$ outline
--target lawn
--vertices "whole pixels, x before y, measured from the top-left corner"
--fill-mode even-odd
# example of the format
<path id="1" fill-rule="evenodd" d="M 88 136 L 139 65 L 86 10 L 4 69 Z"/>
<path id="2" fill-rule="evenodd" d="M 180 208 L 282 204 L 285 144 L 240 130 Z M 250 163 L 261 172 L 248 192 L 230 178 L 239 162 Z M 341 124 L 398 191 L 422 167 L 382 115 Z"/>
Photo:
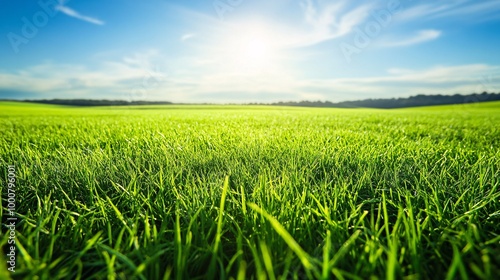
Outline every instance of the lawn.
<path id="1" fill-rule="evenodd" d="M 491 279 L 500 274 L 500 102 L 392 110 L 358 109 L 333 109 L 249 106 L 154 106 L 82 108 L 12 103 L 2 102 L 0 106 L 0 172 L 3 207 L 1 215 L 7 218 L 8 166 L 15 165 L 16 262 L 14 278 L 61 279 L 252 279 L 378 279 Z M 4 217 L 1 260 L 5 265 L 9 251 L 7 222 Z"/>

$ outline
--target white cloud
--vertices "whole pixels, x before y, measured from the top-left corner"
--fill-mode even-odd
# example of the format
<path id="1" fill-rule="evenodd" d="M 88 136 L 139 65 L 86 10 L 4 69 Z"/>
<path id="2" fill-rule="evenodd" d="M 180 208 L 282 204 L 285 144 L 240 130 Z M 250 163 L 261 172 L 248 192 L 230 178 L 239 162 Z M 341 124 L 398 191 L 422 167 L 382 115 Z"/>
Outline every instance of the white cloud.
<path id="1" fill-rule="evenodd" d="M 473 64 L 471 65 L 449 66 L 439 66 L 417 71 L 409 69 L 389 69 L 388 75 L 375 77 L 353 78 L 348 78 L 324 80 L 310 80 L 302 82 L 302 88 L 311 92 L 323 93 L 324 99 L 339 101 L 348 99 L 353 100 L 367 98 L 404 97 L 421 93 L 424 94 L 452 94 L 459 93 L 466 94 L 485 91 L 492 92 L 500 92 L 500 66 L 494 66 L 482 64 Z"/>
<path id="2" fill-rule="evenodd" d="M 19 71 L 11 73 L 0 71 L 0 89 L 27 92 L 38 94 L 44 98 L 92 98 L 129 99 L 133 94 L 135 98 L 148 99 L 153 96 L 144 95 L 138 96 L 138 92 L 145 93 L 156 90 L 168 78 L 168 74 L 162 71 L 161 65 L 156 65 L 154 61 L 159 58 L 157 52 L 153 50 L 124 57 L 116 61 L 103 61 L 93 68 L 81 65 L 53 63 L 49 62 L 25 68 Z"/>
<path id="3" fill-rule="evenodd" d="M 434 40 L 440 37 L 442 33 L 442 32 L 438 30 L 434 30 L 430 29 L 432 30 L 422 30 L 418 32 L 411 37 L 407 38 L 402 38 L 398 40 L 393 40 L 385 42 L 380 43 L 380 46 L 387 47 L 396 47 L 409 46 L 422 43 L 425 42 Z"/>
<path id="4" fill-rule="evenodd" d="M 471 15 L 485 14 L 492 13 L 497 13 L 500 9 L 500 1 L 494 0 L 489 1 L 485 1 L 483 2 L 479 1 L 475 1 L 475 3 L 471 3 L 452 9 L 444 11 L 435 15 L 435 17 L 459 17 L 463 18 Z"/>
<path id="5" fill-rule="evenodd" d="M 181 41 L 185 42 L 186 41 L 191 39 L 195 37 L 195 34 L 191 33 L 186 33 L 188 34 L 184 34 L 181 38 Z"/>
<path id="6" fill-rule="evenodd" d="M 373 77 L 327 79 L 300 79 L 292 73 L 271 72 L 266 76 L 255 75 L 251 76 L 241 73 L 176 73 L 160 72 L 150 69 L 145 69 L 136 64 L 132 64 L 123 60 L 103 62 L 98 69 L 90 69 L 84 66 L 47 63 L 27 68 L 15 73 L 0 72 L 0 90 L 14 90 L 39 94 L 40 98 L 103 98 L 127 100 L 131 98 L 145 100 L 165 100 L 177 102 L 265 102 L 285 100 L 301 100 L 306 99 L 339 101 L 369 98 L 402 97 L 418 94 L 447 94 L 481 92 L 500 92 L 500 66 L 480 64 L 453 66 L 439 66 L 421 70 L 403 69 L 389 69 L 387 74 Z M 154 57 L 155 62 L 160 58 Z"/>
<path id="7" fill-rule="evenodd" d="M 338 1 L 325 5 L 324 2 L 310 0 L 306 0 L 301 3 L 304 14 L 305 21 L 310 29 L 301 35 L 301 40 L 297 43 L 300 45 L 312 45 L 343 36 L 351 32 L 353 28 L 365 21 L 369 17 L 369 12 L 374 6 L 370 4 L 360 5 L 353 9 L 347 8 L 348 1 Z"/>
<path id="8" fill-rule="evenodd" d="M 483 19 L 477 15 L 497 14 L 500 9 L 500 1 L 498 0 L 485 1 L 467 0 L 456 0 L 452 1 L 448 1 L 444 3 L 441 1 L 434 1 L 428 4 L 420 4 L 406 9 L 397 15 L 398 20 L 404 21 L 419 20 L 430 20 L 439 18 L 442 19 L 444 18 L 455 19 L 462 21 L 472 19 L 477 22 Z"/>
<path id="9" fill-rule="evenodd" d="M 91 17 L 83 15 L 71 8 L 64 5 L 65 1 L 59 1 L 59 5 L 56 6 L 55 9 L 67 15 L 68 16 L 78 19 L 91 23 L 98 25 L 104 25 L 103 21 L 96 18 Z"/>
<path id="10" fill-rule="evenodd" d="M 385 1 L 365 1 L 354 6 L 351 1 L 340 0 L 333 3 L 319 0 L 302 0 L 301 4 L 304 16 L 305 28 L 306 32 L 287 32 L 288 36 L 294 36 L 295 45 L 304 46 L 314 45 L 329 40 L 341 37 L 352 33 L 356 27 L 361 27 L 370 20 L 374 20 L 370 14 L 380 8 L 385 8 Z M 402 10 L 394 15 L 394 20 L 401 22 L 413 22 L 425 20 L 426 21 L 434 19 L 454 19 L 462 21 L 465 19 L 484 20 L 500 18 L 497 13 L 500 11 L 500 0 L 483 1 L 461 0 L 453 0 L 444 2 L 438 1 L 430 1 L 426 3 L 412 5 L 406 1 L 402 3 Z M 420 31 L 411 38 L 397 40 L 387 43 L 387 46 L 406 46 L 420 43 L 439 38 L 441 34 L 439 30 L 429 29 Z M 304 26 L 293 26 L 295 30 L 303 30 Z"/>

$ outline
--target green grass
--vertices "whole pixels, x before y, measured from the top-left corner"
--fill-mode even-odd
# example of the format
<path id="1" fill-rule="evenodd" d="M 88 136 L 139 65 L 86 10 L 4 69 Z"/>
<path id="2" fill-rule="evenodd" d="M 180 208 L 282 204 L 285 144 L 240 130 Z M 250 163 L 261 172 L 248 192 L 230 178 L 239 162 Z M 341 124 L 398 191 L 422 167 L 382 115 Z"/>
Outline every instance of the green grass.
<path id="1" fill-rule="evenodd" d="M 2 199 L 6 199 L 7 164 L 15 164 L 17 171 L 17 211 L 22 221 L 17 227 L 17 270 L 11 277 L 27 279 L 204 279 L 208 278 L 261 279 L 378 279 L 492 279 L 500 273 L 500 102 L 477 105 L 459 105 L 398 110 L 334 109 L 228 106 L 160 106 L 101 108 L 78 108 L 0 103 L 0 171 Z M 6 235 L 2 235 L 0 242 L 5 250 Z"/>

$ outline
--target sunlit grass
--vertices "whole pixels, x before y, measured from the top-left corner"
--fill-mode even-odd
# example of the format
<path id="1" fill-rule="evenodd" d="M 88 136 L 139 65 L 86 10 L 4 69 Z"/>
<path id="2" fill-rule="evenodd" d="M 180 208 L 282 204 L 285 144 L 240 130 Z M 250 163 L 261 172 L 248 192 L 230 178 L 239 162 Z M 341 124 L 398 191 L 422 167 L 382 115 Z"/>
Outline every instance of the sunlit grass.
<path id="1" fill-rule="evenodd" d="M 3 200 L 8 164 L 15 164 L 18 172 L 17 212 L 23 221 L 17 226 L 18 264 L 14 277 L 50 279 L 109 279 L 262 278 L 276 279 L 301 278 L 331 279 L 406 278 L 443 279 L 468 278 L 491 279 L 500 274 L 500 102 L 479 105 L 438 107 L 400 110 L 355 110 L 229 106 L 158 106 L 103 108 L 68 108 L 53 106 L 22 106 L 12 103 L 0 103 L 0 156 Z M 6 236 L 1 236 L 1 244 L 6 245 Z"/>

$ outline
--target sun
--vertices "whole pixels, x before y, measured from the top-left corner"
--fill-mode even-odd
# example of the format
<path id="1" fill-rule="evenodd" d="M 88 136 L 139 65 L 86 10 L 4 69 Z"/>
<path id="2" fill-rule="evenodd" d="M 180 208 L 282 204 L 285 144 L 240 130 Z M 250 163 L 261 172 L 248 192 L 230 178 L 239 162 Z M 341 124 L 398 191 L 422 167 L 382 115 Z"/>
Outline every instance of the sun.
<path id="1" fill-rule="evenodd" d="M 288 50 L 290 45 L 285 37 L 284 29 L 273 23 L 261 20 L 248 20 L 248 19 L 222 25 L 209 34 L 210 39 L 200 50 L 205 58 L 206 64 L 209 68 L 212 75 L 224 75 L 228 77 L 265 78 L 280 73 L 284 73 L 292 70 L 286 66 L 291 60 Z"/>
<path id="2" fill-rule="evenodd" d="M 226 39 L 218 43 L 225 54 L 225 62 L 227 66 L 240 72 L 255 72 L 255 73 L 264 71 L 271 68 L 276 62 L 277 54 L 279 53 L 272 35 L 269 31 L 269 28 L 253 23 L 255 24 L 241 25 L 232 29 L 231 33 L 227 34 Z"/>
<path id="3" fill-rule="evenodd" d="M 245 56 L 249 59 L 256 60 L 262 59 L 262 60 L 270 58 L 269 57 L 269 49 L 268 44 L 264 41 L 258 38 L 254 38 L 249 40 L 246 46 L 244 47 L 243 54 Z"/>
<path id="4" fill-rule="evenodd" d="M 237 67 L 242 70 L 253 71 L 263 70 L 272 63 L 274 56 L 274 52 L 272 42 L 262 30 L 250 30 L 253 32 L 245 32 L 232 40 L 235 40 L 234 47 L 232 51 L 233 55 L 232 62 Z"/>

